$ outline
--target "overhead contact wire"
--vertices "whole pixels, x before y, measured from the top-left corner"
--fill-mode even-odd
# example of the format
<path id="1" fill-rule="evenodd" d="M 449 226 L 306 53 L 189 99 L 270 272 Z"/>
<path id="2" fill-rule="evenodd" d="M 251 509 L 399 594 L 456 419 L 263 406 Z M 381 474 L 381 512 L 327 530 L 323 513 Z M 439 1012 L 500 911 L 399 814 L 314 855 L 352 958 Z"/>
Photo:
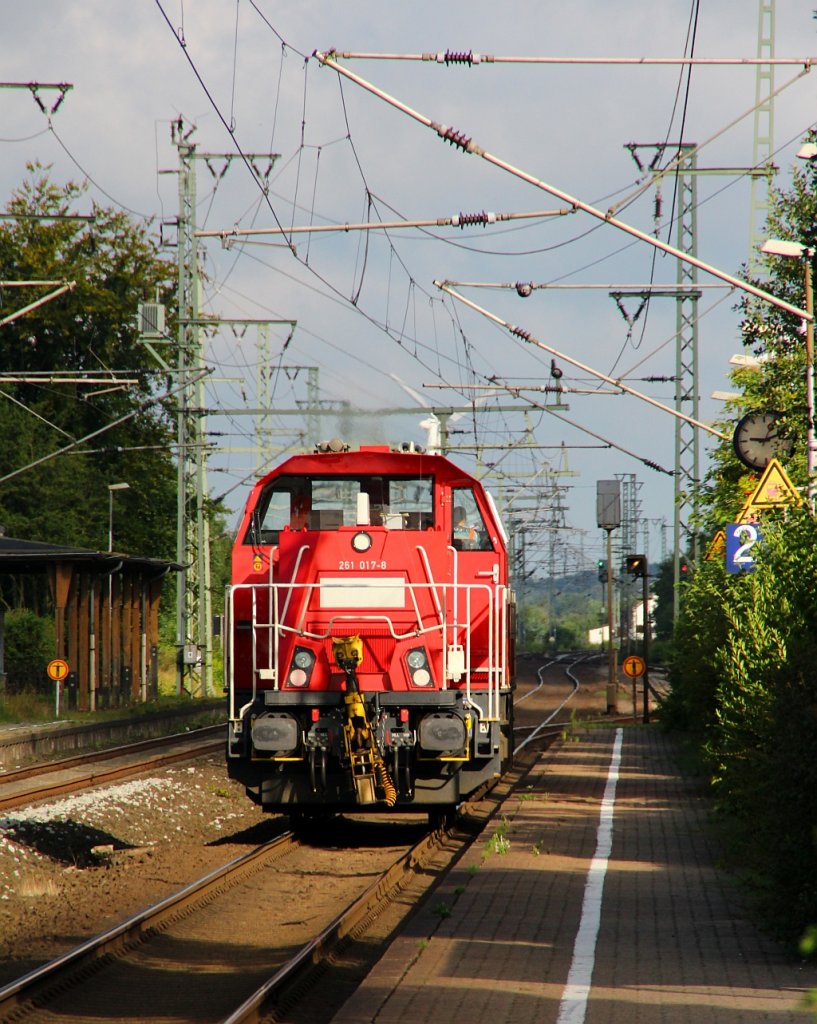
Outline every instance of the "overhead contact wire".
<path id="1" fill-rule="evenodd" d="M 770 293 L 713 266 L 660 240 L 556 187 L 511 164 L 481 147 L 462 131 L 432 120 L 347 69 L 328 56 L 316 51 L 315 56 L 320 63 L 334 70 L 426 127 L 435 131 L 442 140 L 466 153 L 479 156 L 487 162 L 552 195 L 564 202 L 672 256 L 763 300 L 803 319 L 814 321 L 814 315 L 775 296 Z"/>

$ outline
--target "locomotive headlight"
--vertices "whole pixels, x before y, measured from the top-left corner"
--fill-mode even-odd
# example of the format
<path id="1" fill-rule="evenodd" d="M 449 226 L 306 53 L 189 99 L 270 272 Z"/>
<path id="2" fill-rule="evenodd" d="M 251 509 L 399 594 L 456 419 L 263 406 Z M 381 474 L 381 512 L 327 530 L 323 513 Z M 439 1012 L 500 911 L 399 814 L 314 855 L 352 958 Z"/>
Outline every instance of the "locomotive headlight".
<path id="1" fill-rule="evenodd" d="M 372 544 L 372 539 L 370 535 L 364 532 L 359 532 L 354 535 L 351 542 L 353 548 L 356 552 L 361 553 L 368 551 Z"/>
<path id="2" fill-rule="evenodd" d="M 293 657 L 291 667 L 287 677 L 287 685 L 293 687 L 301 688 L 308 685 L 316 659 L 314 652 L 306 648 L 296 647 Z"/>
<path id="3" fill-rule="evenodd" d="M 427 662 L 426 655 L 424 649 L 418 648 L 410 651 L 407 656 L 407 663 L 411 669 L 418 669 L 426 666 Z"/>
<path id="4" fill-rule="evenodd" d="M 297 649 L 293 659 L 294 664 L 301 669 L 310 669 L 314 661 L 314 657 L 311 651 L 301 648 Z"/>
<path id="5" fill-rule="evenodd" d="M 427 654 L 424 648 L 416 648 L 409 651 L 406 656 L 406 663 L 409 669 L 412 685 L 419 687 L 428 687 L 433 683 L 429 667 Z"/>

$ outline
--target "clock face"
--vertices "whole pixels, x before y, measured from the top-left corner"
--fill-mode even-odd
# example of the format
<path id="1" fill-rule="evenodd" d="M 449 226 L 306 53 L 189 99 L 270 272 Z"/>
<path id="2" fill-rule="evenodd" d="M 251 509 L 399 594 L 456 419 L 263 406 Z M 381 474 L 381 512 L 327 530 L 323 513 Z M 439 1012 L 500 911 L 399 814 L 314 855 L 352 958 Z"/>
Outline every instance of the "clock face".
<path id="1" fill-rule="evenodd" d="M 777 428 L 782 414 L 778 412 L 752 412 L 742 417 L 735 429 L 733 437 L 733 445 L 736 456 L 749 468 L 757 470 L 764 470 L 771 460 L 778 456 L 791 454 L 793 443 L 790 439 L 782 437 Z"/>

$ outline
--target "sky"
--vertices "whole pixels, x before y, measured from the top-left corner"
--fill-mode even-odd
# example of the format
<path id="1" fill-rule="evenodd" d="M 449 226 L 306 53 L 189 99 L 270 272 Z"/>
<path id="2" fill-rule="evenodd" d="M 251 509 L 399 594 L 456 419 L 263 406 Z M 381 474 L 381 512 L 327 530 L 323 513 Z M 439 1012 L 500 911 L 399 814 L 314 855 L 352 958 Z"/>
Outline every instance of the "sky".
<path id="1" fill-rule="evenodd" d="M 618 307 L 608 288 L 676 283 L 677 260 L 583 212 L 559 213 L 566 204 L 532 179 L 652 234 L 657 190 L 647 186 L 628 145 L 647 163 L 663 140 L 699 144 L 695 236 L 700 259 L 738 277 L 750 247 L 750 179 L 736 170 L 752 165 L 757 74 L 753 65 L 698 66 L 488 61 L 466 65 L 434 60 L 343 58 L 343 66 L 429 121 L 452 127 L 490 154 L 490 161 L 446 142 L 431 128 L 315 59 L 313 52 L 413 55 L 468 52 L 505 58 L 668 58 L 693 53 L 696 58 L 755 58 L 759 46 L 756 0 L 665 0 L 647 13 L 638 1 L 517 2 L 375 3 L 274 3 L 270 0 L 164 0 L 138 3 L 42 1 L 10 5 L 4 21 L 2 83 L 71 83 L 56 112 L 57 91 L 41 91 L 45 114 L 27 89 L 0 89 L 0 196 L 4 205 L 34 160 L 50 167 L 55 182 L 88 180 L 88 198 L 151 219 L 154 230 L 172 244 L 178 210 L 178 156 L 170 129 L 180 118 L 197 150 L 197 227 L 210 231 L 447 218 L 460 214 L 549 214 L 488 224 L 294 235 L 295 254 L 274 235 L 242 237 L 225 249 L 218 237 L 201 238 L 202 311 L 221 318 L 298 321 L 238 332 L 225 325 L 206 339 L 208 408 L 252 409 L 266 389 L 274 410 L 292 409 L 307 399 L 308 367 L 316 367 L 321 399 L 361 410 L 350 418 L 322 417 L 321 433 L 355 442 L 424 442 L 423 413 L 387 414 L 416 404 L 401 381 L 430 406 L 478 408 L 452 422 L 452 458 L 472 470 L 477 443 L 493 494 L 529 522 L 532 568 L 561 570 L 594 565 L 605 541 L 595 522 L 597 481 L 633 473 L 651 561 L 672 545 L 672 477 L 645 464 L 673 469 L 675 418 L 631 396 L 603 394 L 611 389 L 559 358 L 568 422 L 538 407 L 553 400 L 537 388 L 552 384 L 550 355 L 434 286 L 452 280 L 465 298 L 558 351 L 673 406 L 673 384 L 642 379 L 675 374 L 676 301 L 657 297 L 635 318 L 640 300 L 627 296 Z M 698 305 L 701 418 L 709 423 L 723 411 L 711 392 L 729 389 L 729 356 L 741 350 L 736 291 L 707 286 Z M 210 462 L 210 492 L 238 510 L 256 474 L 255 419 L 239 411 L 207 419 L 215 449 Z M 776 67 L 773 142 L 778 187 L 786 187 L 801 139 L 815 120 L 815 73 L 800 65 Z M 777 0 L 774 56 L 801 59 L 817 54 L 817 26 L 809 4 Z M 675 246 L 673 182 L 661 187 L 660 237 Z M 276 412 L 268 422 L 275 445 L 292 445 L 294 417 Z M 475 285 L 543 284 L 524 299 L 515 289 Z M 541 483 L 561 488 L 559 513 Z M 701 432 L 703 462 L 711 441 Z M 700 284 L 723 283 L 701 272 Z M 223 158 L 241 152 L 254 160 Z"/>

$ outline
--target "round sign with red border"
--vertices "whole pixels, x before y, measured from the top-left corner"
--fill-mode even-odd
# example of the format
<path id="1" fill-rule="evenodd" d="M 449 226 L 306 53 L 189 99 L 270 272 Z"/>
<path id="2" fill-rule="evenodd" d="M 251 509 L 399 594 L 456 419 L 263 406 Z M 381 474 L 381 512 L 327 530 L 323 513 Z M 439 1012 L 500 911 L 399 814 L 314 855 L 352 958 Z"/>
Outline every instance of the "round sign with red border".
<path id="1" fill-rule="evenodd" d="M 63 659 L 58 658 L 52 660 L 47 667 L 47 673 L 50 679 L 54 681 L 62 681 L 67 675 L 69 671 L 69 664 Z"/>
<path id="2" fill-rule="evenodd" d="M 635 655 L 630 655 L 625 658 L 622 664 L 622 669 L 625 675 L 634 679 L 643 675 L 646 667 L 644 660 L 640 657 Z"/>

